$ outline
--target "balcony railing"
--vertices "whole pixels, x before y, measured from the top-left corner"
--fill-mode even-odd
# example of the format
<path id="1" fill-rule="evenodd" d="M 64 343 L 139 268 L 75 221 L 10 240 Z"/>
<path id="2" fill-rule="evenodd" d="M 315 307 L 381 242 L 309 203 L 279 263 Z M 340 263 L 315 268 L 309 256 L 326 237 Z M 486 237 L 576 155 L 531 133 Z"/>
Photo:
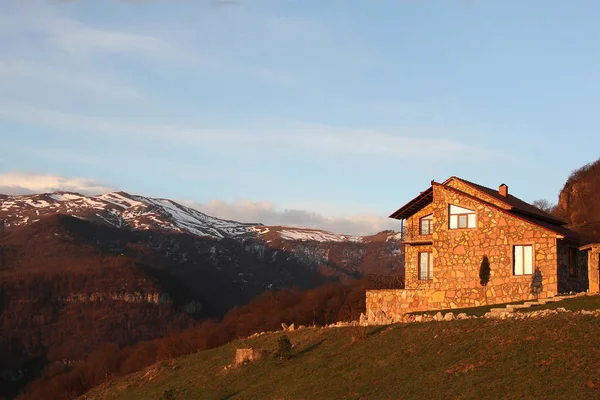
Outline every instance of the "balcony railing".
<path id="1" fill-rule="evenodd" d="M 432 233 L 425 233 L 417 226 L 414 227 L 404 227 L 403 232 L 403 241 L 407 243 L 427 243 L 432 241 Z"/>
<path id="2" fill-rule="evenodd" d="M 405 282 L 403 277 L 399 276 L 386 275 L 372 274 L 368 274 L 367 277 L 367 289 L 370 290 L 398 289 L 405 289 Z"/>

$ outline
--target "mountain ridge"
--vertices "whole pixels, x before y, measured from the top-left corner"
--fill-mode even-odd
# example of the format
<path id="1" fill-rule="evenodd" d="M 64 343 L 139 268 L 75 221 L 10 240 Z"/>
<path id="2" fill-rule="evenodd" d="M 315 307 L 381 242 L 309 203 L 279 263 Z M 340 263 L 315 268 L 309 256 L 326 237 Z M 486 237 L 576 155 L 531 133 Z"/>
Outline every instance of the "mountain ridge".
<path id="1" fill-rule="evenodd" d="M 154 229 L 185 233 L 217 239 L 232 238 L 242 240 L 251 237 L 264 237 L 269 241 L 277 240 L 271 232 L 278 232 L 281 240 L 292 240 L 326 242 L 331 241 L 336 242 L 353 241 L 357 242 L 378 234 L 361 236 L 337 233 L 315 228 L 294 226 L 268 226 L 258 222 L 249 223 L 213 217 L 196 209 L 166 198 L 159 198 L 136 195 L 123 191 L 111 192 L 94 196 L 88 196 L 75 192 L 63 191 L 22 195 L 0 195 L 0 226 L 10 227 L 37 222 L 42 215 L 61 213 L 119 228 L 128 228 L 134 230 L 149 230 Z"/>

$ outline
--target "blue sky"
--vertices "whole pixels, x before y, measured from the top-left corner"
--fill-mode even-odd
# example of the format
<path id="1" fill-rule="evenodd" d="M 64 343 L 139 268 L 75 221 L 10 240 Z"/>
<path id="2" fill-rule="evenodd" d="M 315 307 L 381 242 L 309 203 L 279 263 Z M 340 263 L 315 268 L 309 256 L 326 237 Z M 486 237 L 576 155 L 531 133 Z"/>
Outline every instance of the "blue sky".
<path id="1" fill-rule="evenodd" d="M 60 188 L 88 192 L 117 189 L 134 193 L 182 200 L 216 216 L 271 223 L 299 224 L 353 233 L 367 233 L 395 225 L 384 217 L 429 186 L 454 174 L 494 188 L 505 181 L 513 194 L 529 201 L 544 197 L 554 202 L 570 171 L 598 158 L 600 139 L 600 27 L 597 23 L 600 7 L 598 1 L 375 0 L 99 1 L 3 0 L 0 9 L 0 190 L 21 192 Z"/>

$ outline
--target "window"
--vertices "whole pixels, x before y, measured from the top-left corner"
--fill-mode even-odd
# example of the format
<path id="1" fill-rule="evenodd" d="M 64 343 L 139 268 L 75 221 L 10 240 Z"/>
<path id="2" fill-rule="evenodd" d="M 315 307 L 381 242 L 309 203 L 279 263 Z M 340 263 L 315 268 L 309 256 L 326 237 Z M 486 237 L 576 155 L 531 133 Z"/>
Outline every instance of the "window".
<path id="1" fill-rule="evenodd" d="M 533 270 L 533 245 L 515 245 L 513 249 L 513 275 L 528 275 L 532 274 Z"/>
<path id="2" fill-rule="evenodd" d="M 449 205 L 449 225 L 450 229 L 476 228 L 476 215 L 475 211 L 453 205 Z"/>
<path id="3" fill-rule="evenodd" d="M 433 278 L 433 260 L 431 252 L 419 252 L 419 280 L 429 280 Z"/>
<path id="4" fill-rule="evenodd" d="M 433 217 L 431 213 L 430 215 L 420 218 L 420 234 L 423 235 L 428 235 L 432 233 L 433 231 Z"/>
<path id="5" fill-rule="evenodd" d="M 577 256 L 578 250 L 575 248 L 569 248 L 569 275 L 575 278 L 578 274 L 577 261 Z"/>

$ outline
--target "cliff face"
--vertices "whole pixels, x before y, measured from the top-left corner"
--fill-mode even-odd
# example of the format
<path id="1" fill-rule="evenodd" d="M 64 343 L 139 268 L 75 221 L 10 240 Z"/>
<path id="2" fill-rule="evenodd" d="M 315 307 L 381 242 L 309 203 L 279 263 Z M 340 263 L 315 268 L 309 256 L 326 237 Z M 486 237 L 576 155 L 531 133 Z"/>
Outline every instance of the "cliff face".
<path id="1" fill-rule="evenodd" d="M 590 242 L 595 241 L 600 242 L 600 158 L 596 161 L 586 165 L 574 171 L 570 176 L 561 191 L 559 197 L 559 202 L 555 212 L 556 216 L 567 222 L 570 228 L 581 233 L 585 241 Z"/>

